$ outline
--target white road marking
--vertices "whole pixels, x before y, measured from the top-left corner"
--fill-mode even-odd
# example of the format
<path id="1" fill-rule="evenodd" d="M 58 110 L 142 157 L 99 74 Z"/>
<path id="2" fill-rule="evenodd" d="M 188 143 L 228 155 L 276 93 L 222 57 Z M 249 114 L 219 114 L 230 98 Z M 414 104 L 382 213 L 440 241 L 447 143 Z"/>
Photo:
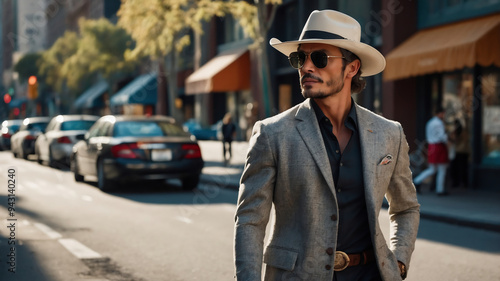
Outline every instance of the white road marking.
<path id="1" fill-rule="evenodd" d="M 81 243 L 74 239 L 68 239 L 60 239 L 58 240 L 61 245 L 62 245 L 70 252 L 75 256 L 80 259 L 90 259 L 101 258 L 102 256 L 98 253 L 87 247 Z"/>
<path id="2" fill-rule="evenodd" d="M 185 223 L 190 224 L 192 223 L 192 220 L 186 217 L 180 216 L 176 216 L 178 217 L 174 218 L 180 221 Z"/>
<path id="3" fill-rule="evenodd" d="M 48 226 L 44 224 L 40 223 L 34 223 L 35 228 L 36 227 L 43 232 L 49 237 L 53 239 L 58 239 L 62 237 L 62 235 L 52 229 Z"/>

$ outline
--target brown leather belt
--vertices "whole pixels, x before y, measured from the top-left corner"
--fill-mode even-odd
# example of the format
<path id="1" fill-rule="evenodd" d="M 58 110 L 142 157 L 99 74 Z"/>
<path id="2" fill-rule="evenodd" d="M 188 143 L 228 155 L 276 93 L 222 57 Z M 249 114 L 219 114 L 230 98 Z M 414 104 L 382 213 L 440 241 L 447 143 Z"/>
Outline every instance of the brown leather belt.
<path id="1" fill-rule="evenodd" d="M 341 271 L 351 266 L 362 265 L 375 261 L 375 256 L 373 250 L 368 250 L 363 252 L 355 254 L 348 254 L 344 252 L 340 251 L 335 251 L 334 271 Z"/>

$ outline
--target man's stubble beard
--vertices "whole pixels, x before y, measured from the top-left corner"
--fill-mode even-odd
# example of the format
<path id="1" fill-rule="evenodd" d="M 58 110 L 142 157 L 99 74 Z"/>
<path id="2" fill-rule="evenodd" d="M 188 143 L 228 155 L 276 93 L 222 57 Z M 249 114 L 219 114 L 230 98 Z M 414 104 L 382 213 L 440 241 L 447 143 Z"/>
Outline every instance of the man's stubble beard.
<path id="1" fill-rule="evenodd" d="M 332 80 L 327 81 L 326 84 L 330 89 L 329 93 L 324 91 L 318 90 L 320 91 L 315 91 L 307 87 L 306 88 L 302 87 L 302 94 L 304 98 L 323 99 L 334 95 L 338 93 L 343 89 L 344 85 L 344 81 L 340 79 L 340 82 Z"/>
<path id="2" fill-rule="evenodd" d="M 341 79 L 344 75 L 344 70 L 342 70 L 341 74 L 337 77 L 335 77 L 339 79 L 334 78 L 326 82 L 326 85 L 329 89 L 330 87 L 329 92 L 321 91 L 322 90 L 316 91 L 314 91 L 308 87 L 304 87 L 301 85 L 302 90 L 302 94 L 304 98 L 323 99 L 334 95 L 338 93 L 343 89 L 344 85 L 344 81 L 345 80 Z M 324 83 L 322 79 L 316 78 L 320 80 L 319 81 L 319 82 Z M 302 79 L 308 75 L 306 73 Z"/>

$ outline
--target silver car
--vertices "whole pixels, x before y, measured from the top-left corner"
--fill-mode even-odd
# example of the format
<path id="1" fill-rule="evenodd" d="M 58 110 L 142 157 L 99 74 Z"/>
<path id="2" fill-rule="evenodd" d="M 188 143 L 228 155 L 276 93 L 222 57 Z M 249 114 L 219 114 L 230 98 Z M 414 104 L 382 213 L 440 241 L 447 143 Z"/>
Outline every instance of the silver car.
<path id="1" fill-rule="evenodd" d="M 34 154 L 34 144 L 38 136 L 43 133 L 50 120 L 50 117 L 29 117 L 24 119 L 22 125 L 16 133 L 12 135 L 11 140 L 11 150 L 14 156 L 14 157 L 18 157 L 28 159 L 28 155 Z"/>
<path id="2" fill-rule="evenodd" d="M 17 132 L 22 124 L 23 120 L 19 119 L 14 119 L 16 120 L 6 120 L 2 122 L 0 130 L 0 150 L 10 150 L 11 148 L 11 138 L 13 134 Z"/>
<path id="3" fill-rule="evenodd" d="M 43 134 L 38 137 L 35 146 L 35 153 L 38 158 L 39 163 L 47 162 L 49 166 L 56 167 L 58 164 L 69 165 L 69 160 L 72 153 L 73 145 L 78 141 L 75 137 L 78 135 L 85 134 L 88 130 L 99 118 L 98 116 L 88 115 L 59 115 L 52 118 Z"/>

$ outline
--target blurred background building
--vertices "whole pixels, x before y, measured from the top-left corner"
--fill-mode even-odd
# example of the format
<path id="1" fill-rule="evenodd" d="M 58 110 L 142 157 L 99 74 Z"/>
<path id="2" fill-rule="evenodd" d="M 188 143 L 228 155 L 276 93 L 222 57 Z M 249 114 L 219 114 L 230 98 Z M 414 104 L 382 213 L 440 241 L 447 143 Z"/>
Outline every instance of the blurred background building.
<path id="1" fill-rule="evenodd" d="M 425 137 L 425 124 L 437 106 L 442 105 L 446 108 L 448 132 L 454 137 L 457 158 L 467 171 L 467 186 L 496 189 L 500 167 L 500 0 L 423 0 L 419 1 L 403 0 L 284 0 L 279 6 L 267 38 L 276 37 L 283 41 L 297 39 L 311 11 L 318 9 L 335 9 L 351 15 L 358 20 L 362 28 L 362 41 L 380 50 L 387 57 L 387 69 L 381 74 L 367 78 L 367 89 L 352 96 L 358 103 L 386 117 L 402 122 L 412 153 L 425 163 Z M 227 14 L 224 18 L 215 17 L 203 24 L 203 35 L 190 34 L 192 43 L 177 55 L 177 93 L 171 93 L 174 108 L 180 111 L 179 122 L 194 121 L 207 128 L 220 121 L 226 112 L 232 112 L 238 128 L 238 140 L 247 140 L 255 121 L 283 111 L 301 102 L 303 98 L 300 92 L 297 71 L 290 67 L 286 57 L 269 46 L 264 50 L 256 49 L 235 18 Z M 60 93 L 39 91 L 38 96 L 40 107 L 26 111 L 26 82 L 21 84 L 12 68 L 21 57 L 27 53 L 50 48 L 67 30 L 78 31 L 78 19 L 83 18 L 93 19 L 106 18 L 115 24 L 121 0 L 31 0 L 27 1 L 1 0 L 0 11 L 2 15 L 0 32 L 2 36 L 0 66 L 0 90 L 5 94 L 11 89 L 12 100 L 8 103 L 0 101 L 2 119 L 14 116 L 23 117 L 32 113 L 50 115 L 58 113 L 75 112 L 98 114 L 116 113 L 127 114 L 156 114 L 158 100 L 157 89 L 166 86 L 155 79 L 158 71 L 147 62 L 130 75 L 112 82 L 95 79 L 73 97 L 66 97 Z M 262 70 L 256 60 L 262 50 L 268 55 L 270 71 L 269 91 L 264 92 L 259 86 Z M 264 99 L 268 92 L 271 98 Z M 61 101 L 66 98 L 72 101 Z"/>

